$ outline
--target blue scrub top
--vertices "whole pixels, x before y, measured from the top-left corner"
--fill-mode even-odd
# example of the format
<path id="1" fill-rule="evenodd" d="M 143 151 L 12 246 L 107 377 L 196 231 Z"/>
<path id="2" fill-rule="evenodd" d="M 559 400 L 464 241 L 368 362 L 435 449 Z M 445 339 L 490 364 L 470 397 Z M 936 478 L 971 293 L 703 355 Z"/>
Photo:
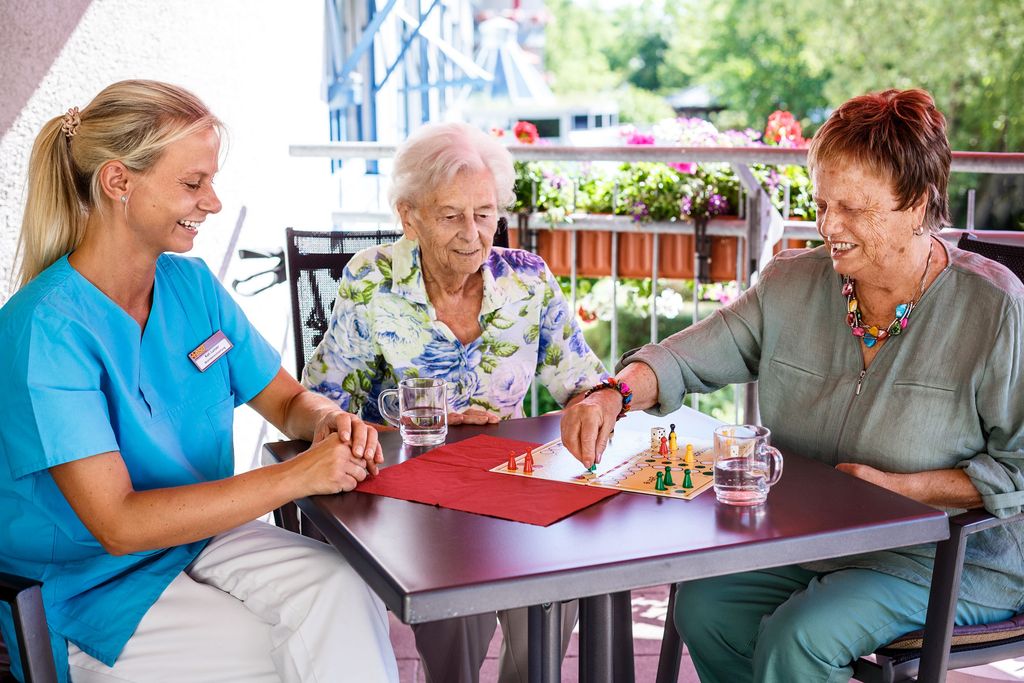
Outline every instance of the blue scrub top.
<path id="1" fill-rule="evenodd" d="M 6 466 L 0 466 L 0 570 L 39 579 L 59 676 L 68 680 L 67 640 L 111 667 L 143 616 L 177 574 L 196 557 L 207 541 L 123 556 L 109 555 L 81 522 L 50 476 L 49 467 L 106 452 L 120 451 L 136 491 L 222 479 L 233 474 L 232 424 L 234 407 L 249 401 L 270 383 L 280 367 L 279 355 L 263 338 L 201 260 L 163 254 L 157 264 L 151 313 L 142 336 L 135 320 L 75 270 L 64 256 L 14 295 L 0 311 L 0 378 L 0 458 Z M 202 373 L 190 360 L 188 354 L 219 330 L 235 346 Z M 0 629 L 7 644 L 15 643 L 9 607 L 0 611 Z M 20 662 L 12 655 L 12 664 L 20 680 Z"/>

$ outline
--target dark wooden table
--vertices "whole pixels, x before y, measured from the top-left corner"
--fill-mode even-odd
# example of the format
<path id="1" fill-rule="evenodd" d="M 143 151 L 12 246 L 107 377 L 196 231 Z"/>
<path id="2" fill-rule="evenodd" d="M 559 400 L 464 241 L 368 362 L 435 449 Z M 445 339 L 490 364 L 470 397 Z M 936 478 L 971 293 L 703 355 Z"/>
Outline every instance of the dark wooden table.
<path id="1" fill-rule="evenodd" d="M 792 454 L 785 454 L 784 474 L 763 507 L 736 508 L 719 504 L 710 490 L 690 502 L 622 492 L 546 528 L 356 492 L 298 500 L 298 505 L 324 535 L 339 550 L 402 622 L 416 623 L 524 606 L 531 607 L 531 680 L 558 681 L 560 675 L 559 626 L 561 601 L 581 598 L 581 681 L 616 679 L 611 633 L 611 598 L 631 589 L 943 540 L 950 534 L 946 514 L 836 471 L 832 467 Z M 559 416 L 553 415 L 485 426 L 461 426 L 450 429 L 448 443 L 483 434 L 545 443 L 559 436 Z M 387 466 L 424 452 L 402 445 L 397 431 L 380 434 Z M 284 460 L 304 450 L 305 442 L 293 441 L 266 445 L 264 462 Z M 693 426 L 708 430 L 707 419 L 687 408 L 657 422 L 676 422 L 681 433 Z M 637 415 L 633 426 L 650 424 L 651 417 Z"/>

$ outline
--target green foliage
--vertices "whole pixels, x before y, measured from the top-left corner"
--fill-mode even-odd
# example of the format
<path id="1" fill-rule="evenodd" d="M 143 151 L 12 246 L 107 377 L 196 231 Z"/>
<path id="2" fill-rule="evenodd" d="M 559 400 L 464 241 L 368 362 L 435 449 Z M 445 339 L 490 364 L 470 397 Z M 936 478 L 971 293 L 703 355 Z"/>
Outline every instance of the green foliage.
<path id="1" fill-rule="evenodd" d="M 786 191 L 787 185 L 789 189 L 789 217 L 796 220 L 815 221 L 816 207 L 812 195 L 812 184 L 806 168 L 797 166 L 767 166 L 758 164 L 751 167 L 753 174 L 767 191 L 775 207 L 785 216 Z"/>
<path id="2" fill-rule="evenodd" d="M 807 0 L 784 3 L 764 3 L 757 0 L 722 0 L 714 3 L 689 3 L 679 17 L 670 52 L 690 53 L 694 77 L 709 88 L 726 108 L 748 113 L 747 124 L 761 123 L 776 109 L 788 110 L 800 119 L 829 105 L 822 92 L 831 74 L 827 63 L 829 52 L 815 52 L 809 48 L 808 41 L 829 17 L 831 4 Z"/>
<path id="3" fill-rule="evenodd" d="M 651 324 L 649 312 L 622 307 L 618 311 L 618 354 L 650 342 L 650 332 Z M 609 320 L 599 320 L 584 326 L 584 336 L 589 346 L 608 367 L 612 367 L 617 359 L 610 358 L 611 324 Z M 669 318 L 659 315 L 658 326 L 658 339 L 663 339 L 692 325 L 692 305 L 688 305 L 681 314 L 673 318 Z M 701 302 L 699 307 L 701 318 L 706 317 L 719 307 L 717 303 Z"/>
<path id="4" fill-rule="evenodd" d="M 539 212 L 550 225 L 562 223 L 574 212 L 630 216 L 637 222 L 668 221 L 737 212 L 739 204 L 740 183 L 728 164 L 698 164 L 682 172 L 664 163 L 641 162 L 620 164 L 529 162 L 517 162 L 515 210 L 526 213 Z M 815 214 L 810 182 L 806 169 L 798 166 L 772 167 L 759 165 L 753 167 L 755 175 L 768 191 L 777 208 L 783 209 L 786 185 L 790 188 L 790 216 L 813 221 Z"/>
<path id="5" fill-rule="evenodd" d="M 655 92 L 687 86 L 689 76 L 668 59 L 674 31 L 673 21 L 666 21 L 666 14 L 671 15 L 676 2 L 665 2 L 661 0 L 642 0 L 635 4 L 624 5 L 609 12 L 610 23 L 617 28 L 617 39 L 606 46 L 602 52 L 611 69 L 624 77 L 626 82 L 640 89 Z M 653 121 L 661 117 L 646 120 Z"/>
<path id="6" fill-rule="evenodd" d="M 931 91 L 948 121 L 953 148 L 987 151 L 1015 151 L 1024 148 L 1024 4 L 1017 0 L 839 0 L 827 3 L 811 0 L 765 3 L 755 0 L 644 0 L 609 9 L 595 0 L 551 0 L 546 5 L 553 19 L 547 28 L 546 65 L 556 92 L 608 92 L 625 84 L 656 94 L 703 82 L 728 110 L 716 116 L 719 127 L 761 126 L 773 109 L 786 109 L 802 120 L 807 137 L 830 109 L 855 95 L 888 88 L 922 87 Z M 638 115 L 635 121 L 656 121 L 661 115 Z M 617 91 L 624 103 L 632 96 L 627 89 Z"/>
<path id="7" fill-rule="evenodd" d="M 608 91 L 620 85 L 621 78 L 612 71 L 604 54 L 606 49 L 617 40 L 617 31 L 611 23 L 600 20 L 604 14 L 594 1 L 585 2 L 566 0 L 547 0 L 546 7 L 551 17 L 546 29 L 545 42 L 545 67 L 552 77 L 552 89 L 558 94 L 590 93 Z"/>
<path id="8" fill-rule="evenodd" d="M 651 123 L 674 115 L 674 111 L 663 96 L 649 90 L 643 89 L 631 83 L 627 83 L 616 89 L 613 96 L 619 105 L 619 119 L 621 123 L 644 124 Z"/>
<path id="9" fill-rule="evenodd" d="M 832 76 L 823 91 L 829 102 L 836 103 L 863 92 L 888 88 L 924 87 L 930 91 L 947 118 L 949 135 L 954 148 L 993 151 L 1019 151 L 1024 145 L 1024 16 L 1024 5 L 1017 0 L 909 0 L 896 4 L 879 0 L 836 3 L 830 22 L 821 24 L 816 39 L 807 44 L 813 50 L 828 46 L 833 56 Z M 878 27 L 886 25 L 886 40 L 878 40 Z"/>

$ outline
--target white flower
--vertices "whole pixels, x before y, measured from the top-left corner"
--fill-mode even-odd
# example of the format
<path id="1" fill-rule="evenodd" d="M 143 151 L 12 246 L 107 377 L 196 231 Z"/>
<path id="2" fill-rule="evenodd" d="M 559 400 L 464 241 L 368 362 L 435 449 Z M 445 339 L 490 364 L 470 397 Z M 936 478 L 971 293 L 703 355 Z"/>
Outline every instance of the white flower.
<path id="1" fill-rule="evenodd" d="M 683 311 L 684 303 L 682 296 L 675 289 L 664 289 L 657 298 L 656 306 L 658 315 L 671 319 L 675 318 Z"/>
<path id="2" fill-rule="evenodd" d="M 375 313 L 374 336 L 379 347 L 388 350 L 389 357 L 410 359 L 420 355 L 424 347 L 431 341 L 432 335 L 427 327 L 410 318 L 420 315 L 413 307 L 403 300 L 396 301 L 393 297 L 379 297 Z"/>

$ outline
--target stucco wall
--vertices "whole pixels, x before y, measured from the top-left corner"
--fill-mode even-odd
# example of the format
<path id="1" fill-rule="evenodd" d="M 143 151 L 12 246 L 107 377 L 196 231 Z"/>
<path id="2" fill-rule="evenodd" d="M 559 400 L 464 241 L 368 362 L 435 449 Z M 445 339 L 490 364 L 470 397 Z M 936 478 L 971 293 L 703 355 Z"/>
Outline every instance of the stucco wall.
<path id="1" fill-rule="evenodd" d="M 172 3 L 134 0 L 1 0 L 0 5 L 0 305 L 13 293 L 12 279 L 15 247 L 22 212 L 27 161 L 35 134 L 44 121 L 74 106 L 82 107 L 108 83 L 127 78 L 150 78 L 174 82 L 195 91 L 229 125 L 229 151 L 216 182 L 223 204 L 223 212 L 206 220 L 193 253 L 206 259 L 215 271 L 220 267 L 232 231 L 244 205 L 245 219 L 239 247 L 281 246 L 284 227 L 325 228 L 330 225 L 330 213 L 337 205 L 338 185 L 325 160 L 291 159 L 286 151 L 289 143 L 326 141 L 328 137 L 327 109 L 319 98 L 322 65 L 323 5 L 316 0 L 281 1 L 259 0 L 176 0 Z M 280 286 L 242 304 L 265 336 L 278 348 L 286 338 L 289 324 L 286 287 Z M 242 465 L 250 459 L 259 423 L 240 412 L 236 457 Z M 255 264 L 234 262 L 227 280 L 254 270 Z"/>
<path id="2" fill-rule="evenodd" d="M 42 122 L 75 106 L 84 107 L 95 93 L 114 80 L 139 77 L 173 81 L 198 93 L 228 125 L 231 145 L 217 184 L 224 206 L 221 214 L 208 220 L 197 243 L 196 253 L 218 263 L 242 205 L 248 209 L 243 244 L 276 243 L 286 223 L 310 227 L 327 226 L 337 199 L 336 180 L 324 171 L 327 161 L 293 160 L 286 153 L 291 142 L 315 142 L 327 139 L 327 110 L 319 98 L 322 33 L 322 4 L 313 0 L 274 2 L 267 0 L 177 0 L 173 3 L 124 0 L 62 1 L 4 0 L 0 5 L 0 187 L 0 303 L 8 298 L 15 243 L 23 205 L 25 172 L 32 141 Z"/>

